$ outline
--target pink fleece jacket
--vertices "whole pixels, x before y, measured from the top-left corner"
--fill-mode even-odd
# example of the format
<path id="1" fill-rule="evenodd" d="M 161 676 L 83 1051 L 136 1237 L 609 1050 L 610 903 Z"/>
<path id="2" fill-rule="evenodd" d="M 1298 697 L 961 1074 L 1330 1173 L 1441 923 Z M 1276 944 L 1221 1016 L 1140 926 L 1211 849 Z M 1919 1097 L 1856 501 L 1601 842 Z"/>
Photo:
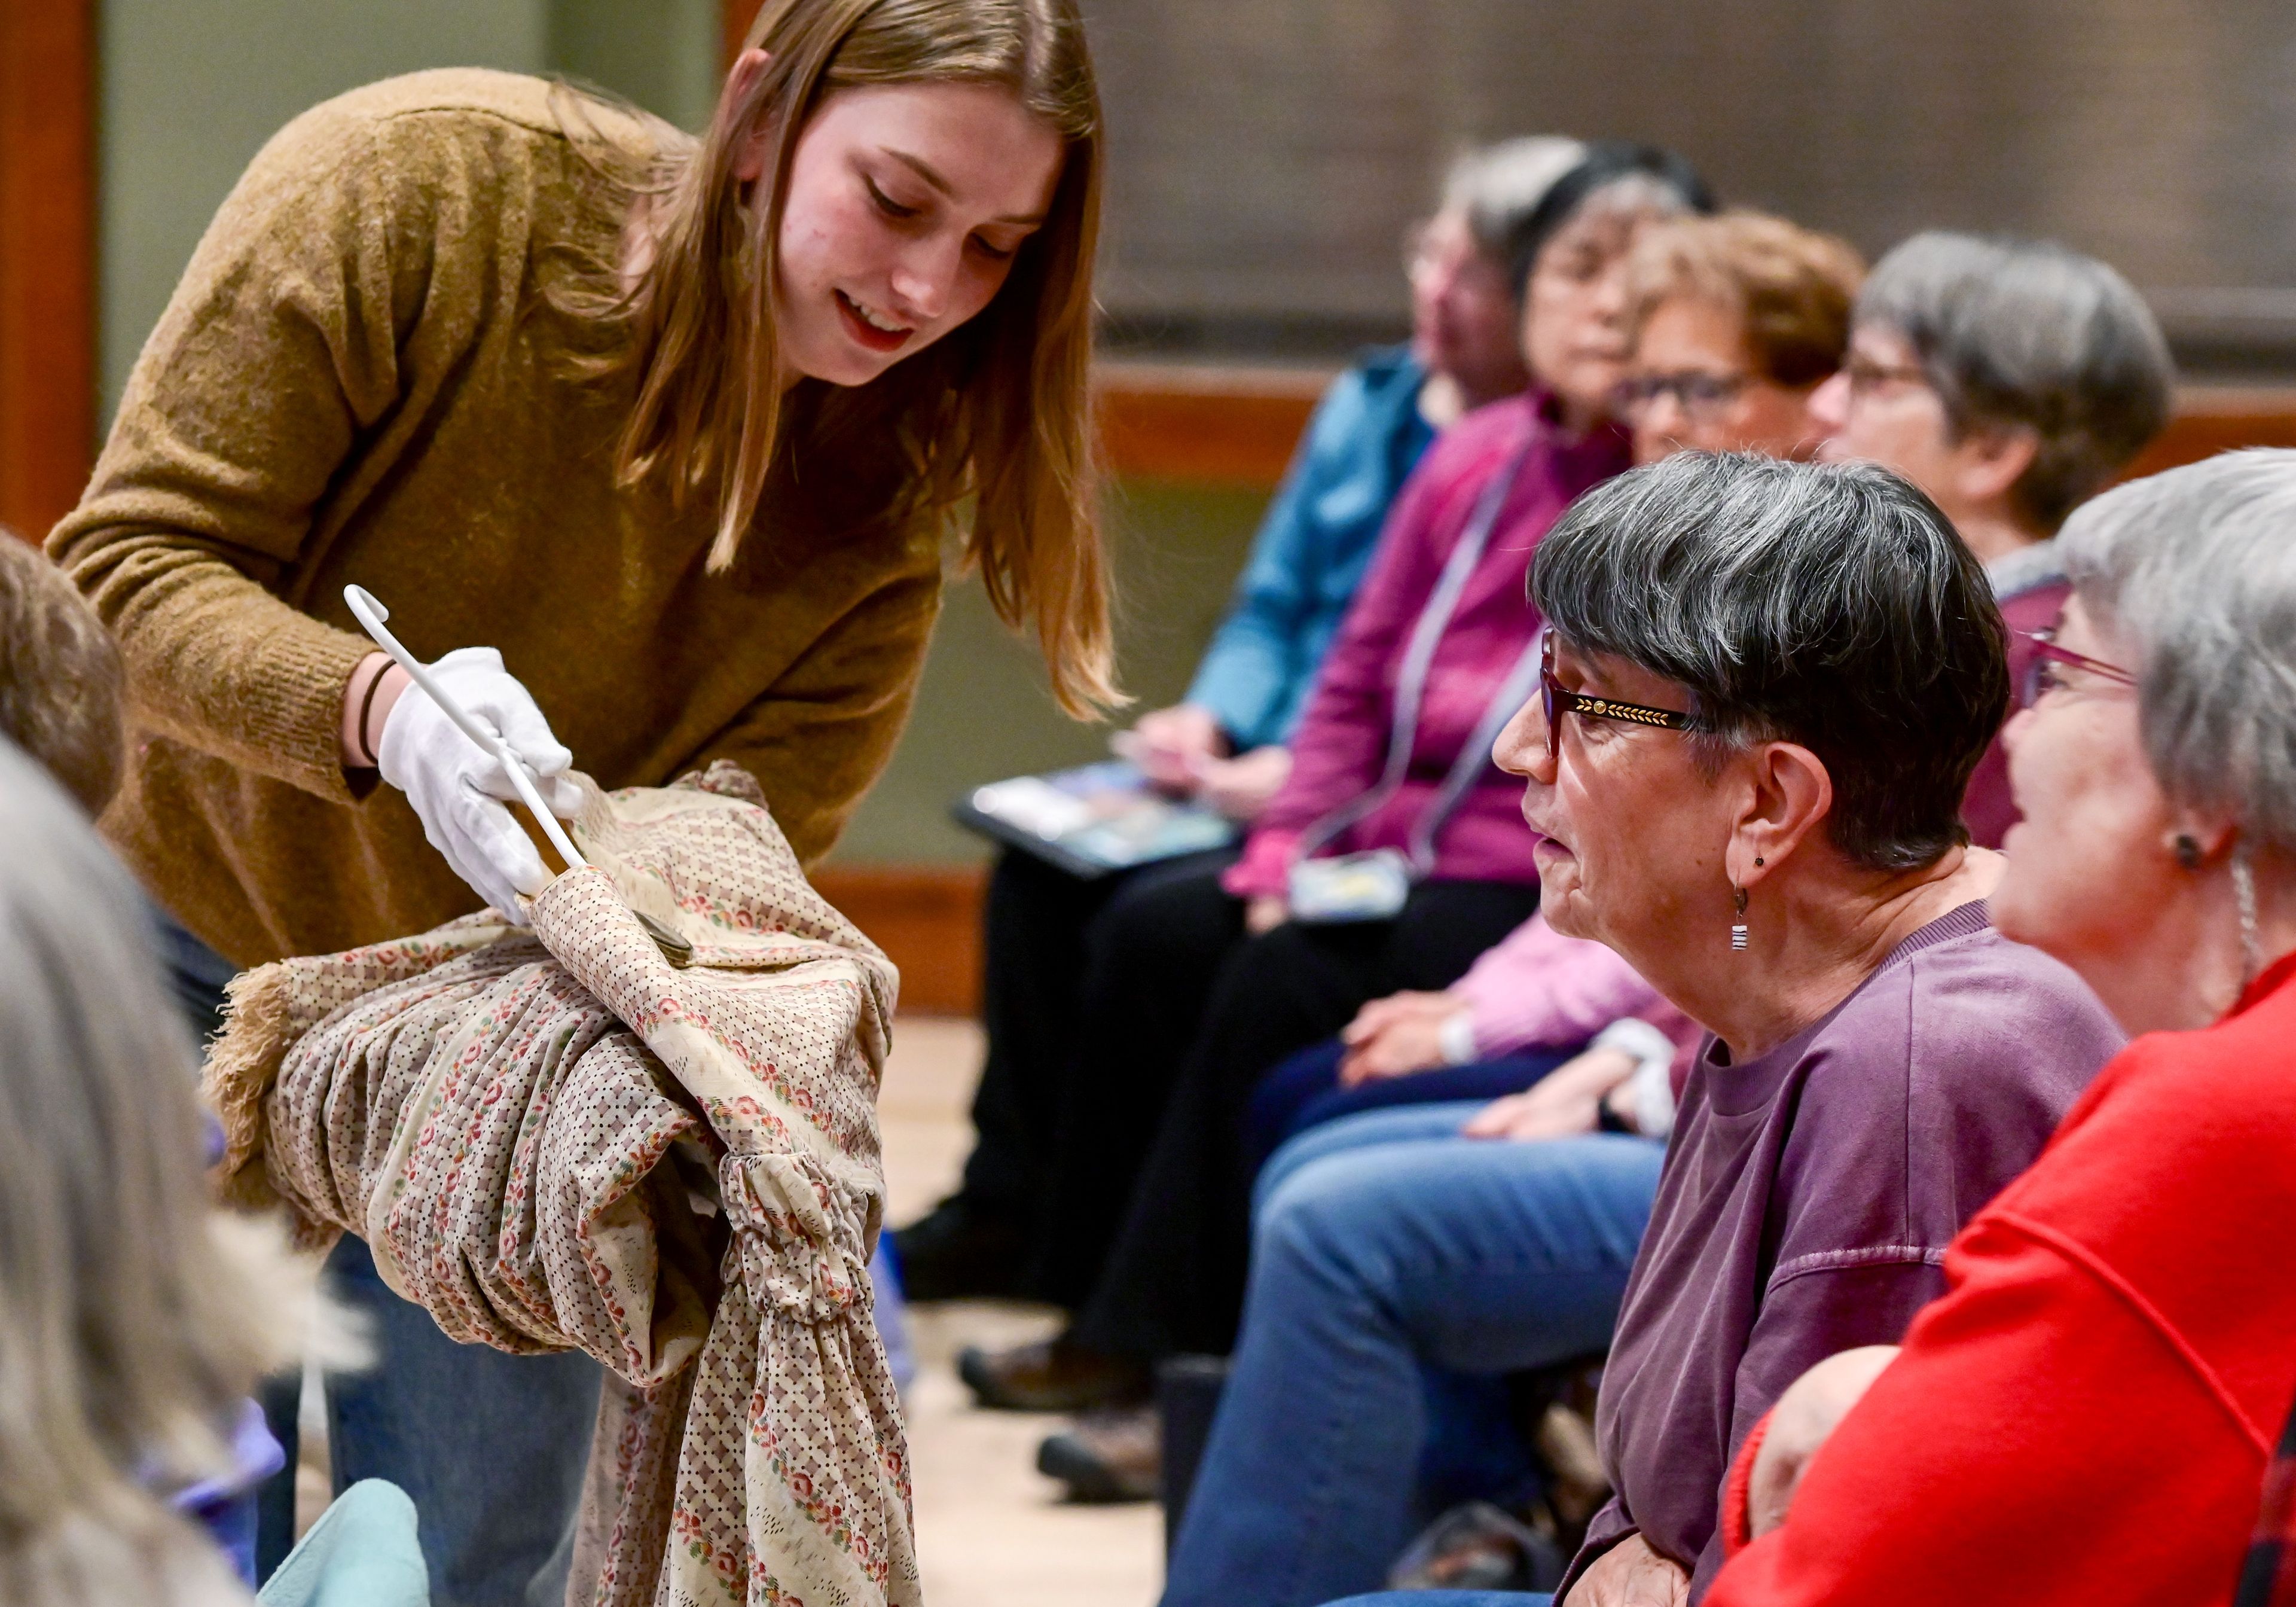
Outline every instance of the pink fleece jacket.
<path id="1" fill-rule="evenodd" d="M 1673 1080 L 1677 1091 L 1702 1043 L 1705 1031 L 1663 997 L 1617 954 L 1600 943 L 1560 935 L 1538 914 L 1483 955 L 1450 990 L 1470 1011 L 1477 1052 L 1489 1057 L 1528 1047 L 1567 1048 L 1583 1044 L 1619 1020 L 1633 1017 L 1658 1028 L 1676 1046 Z"/>
<path id="2" fill-rule="evenodd" d="M 1370 789 L 1380 777 L 1393 723 L 1396 675 L 1408 639 L 1485 487 L 1528 445 L 1530 452 L 1504 503 L 1488 544 L 1436 650 L 1422 702 L 1408 775 L 1398 792 L 1321 851 L 1329 854 L 1408 846 L 1409 835 L 1541 623 L 1524 594 L 1527 567 L 1536 545 L 1576 496 L 1629 465 L 1628 438 L 1610 425 L 1576 440 L 1562 434 L 1552 398 L 1535 392 L 1477 409 L 1436 441 L 1398 496 L 1370 570 L 1324 660 L 1305 715 L 1291 742 L 1294 767 L 1224 881 L 1228 891 L 1242 898 L 1283 894 L 1299 840 L 1309 826 Z M 1532 838 L 1520 816 L 1520 783 L 1488 764 L 1435 839 L 1435 879 L 1533 882 Z"/>

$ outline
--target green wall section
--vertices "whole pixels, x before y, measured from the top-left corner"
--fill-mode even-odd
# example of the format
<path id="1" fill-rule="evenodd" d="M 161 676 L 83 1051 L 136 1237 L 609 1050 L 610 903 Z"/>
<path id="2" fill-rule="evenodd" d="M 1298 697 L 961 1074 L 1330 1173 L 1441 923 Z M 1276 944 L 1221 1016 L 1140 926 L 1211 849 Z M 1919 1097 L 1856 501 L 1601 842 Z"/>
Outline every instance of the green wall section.
<path id="1" fill-rule="evenodd" d="M 718 0 L 106 0 L 101 10 L 100 365 L 102 418 L 108 422 L 133 363 L 213 213 L 249 160 L 273 133 L 308 106 L 365 83 L 427 67 L 480 66 L 529 72 L 560 72 L 615 91 L 684 127 L 699 127 L 714 102 L 718 45 Z"/>
<path id="2" fill-rule="evenodd" d="M 720 0 L 554 0 L 549 8 L 549 59 L 553 70 L 620 94 L 680 127 L 697 132 L 705 125 L 716 103 L 720 79 L 718 64 L 721 38 Z"/>
<path id="3" fill-rule="evenodd" d="M 914 713 L 888 771 L 861 805 L 834 857 L 838 862 L 971 863 L 987 858 L 986 845 L 948 822 L 947 807 L 959 794 L 989 780 L 1103 758 L 1114 723 L 1080 724 L 1063 717 L 1051 699 L 1035 646 L 996 621 L 979 585 L 970 580 L 950 588 Z M 1133 481 L 1114 488 L 1106 504 L 1118 595 L 1117 630 L 1121 685 L 1137 700 L 1132 712 L 1168 704 L 1184 693 L 1202 648 L 1223 611 L 1267 497 L 1261 493 Z"/>
<path id="4" fill-rule="evenodd" d="M 544 0 L 106 0 L 101 7 L 102 199 L 99 225 L 102 414 L 108 422 L 133 363 L 213 213 L 247 163 L 275 129 L 313 104 L 359 85 L 429 66 L 469 65 L 539 72 L 548 68 L 549 14 Z"/>
<path id="5" fill-rule="evenodd" d="M 422 68 L 454 65 L 562 72 L 624 94 L 683 127 L 699 127 L 715 102 L 718 0 L 107 0 L 102 8 L 101 356 L 103 417 L 108 421 L 132 364 L 214 211 L 254 152 L 276 129 L 308 106 L 361 84 Z M 947 821 L 948 802 L 972 786 L 1014 774 L 1088 761 L 1104 754 L 1110 726 L 1070 722 L 1051 702 L 1034 647 L 996 622 L 977 582 L 952 586 L 911 723 L 888 772 L 858 811 L 837 856 L 843 862 L 974 863 L 986 849 Z M 1121 683 L 1148 709 L 1177 699 L 1218 617 L 1266 499 L 1258 494 L 1135 482 L 1112 490 L 1107 504 L 1118 591 Z"/>

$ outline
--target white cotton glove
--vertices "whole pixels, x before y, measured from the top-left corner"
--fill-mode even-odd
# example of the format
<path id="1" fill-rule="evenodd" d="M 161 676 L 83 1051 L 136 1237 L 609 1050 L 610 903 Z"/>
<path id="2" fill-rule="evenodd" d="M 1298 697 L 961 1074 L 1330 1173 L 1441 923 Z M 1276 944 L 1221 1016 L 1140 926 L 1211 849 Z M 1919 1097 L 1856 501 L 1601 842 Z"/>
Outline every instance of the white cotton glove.
<path id="1" fill-rule="evenodd" d="M 424 826 L 426 837 L 461 877 L 496 910 L 520 925 L 526 922 L 516 896 L 540 892 L 550 878 L 537 849 L 504 802 L 519 796 L 501 762 L 463 734 L 421 687 L 409 685 L 392 705 L 376 747 L 381 777 L 404 792 Z M 530 693 L 505 668 L 496 648 L 471 647 L 451 651 L 430 667 L 430 672 L 464 711 L 504 737 L 537 775 L 538 793 L 561 818 L 570 818 L 578 807 L 579 792 L 566 775 L 573 756 L 556 740 Z"/>

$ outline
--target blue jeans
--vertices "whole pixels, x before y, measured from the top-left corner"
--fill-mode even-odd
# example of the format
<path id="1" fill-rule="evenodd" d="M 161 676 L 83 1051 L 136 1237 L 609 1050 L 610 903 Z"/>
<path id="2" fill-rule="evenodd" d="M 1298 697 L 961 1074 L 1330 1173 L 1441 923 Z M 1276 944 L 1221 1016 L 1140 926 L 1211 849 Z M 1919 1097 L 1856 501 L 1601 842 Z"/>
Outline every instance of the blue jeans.
<path id="1" fill-rule="evenodd" d="M 330 1283 L 338 1297 L 366 1316 L 379 1360 L 371 1371 L 326 1379 L 335 1492 L 368 1477 L 389 1480 L 414 1500 L 435 1607 L 555 1607 L 563 1599 L 574 1520 L 596 1415 L 599 1365 L 578 1352 L 520 1357 L 447 1340 L 424 1309 L 398 1297 L 381 1283 L 364 1242 L 346 1235 L 329 1258 Z M 299 1378 L 268 1384 L 260 1395 L 273 1432 L 287 1452 L 287 1468 L 260 1491 L 256 1552 L 258 1571 L 266 1576 L 291 1546 Z M 161 919 L 160 951 L 186 1016 L 204 1037 L 217 1027 L 232 965 L 173 922 Z"/>
<path id="2" fill-rule="evenodd" d="M 1250 1602 L 1257 1607 L 1307 1607 L 1375 1587 L 1412 1534 L 1414 1478 L 1429 1427 L 1422 1367 L 1487 1376 L 1552 1364 L 1606 1347 L 1657 1185 L 1661 1144 L 1609 1134 L 1530 1144 L 1460 1139 L 1456 1130 L 1478 1103 L 1372 1111 L 1314 1129 L 1279 1150 L 1260 1176 L 1246 1316 L 1234 1365 L 1170 1562 L 1163 1607 Z"/>
<path id="3" fill-rule="evenodd" d="M 1339 1068 L 1345 1056 L 1345 1045 L 1334 1038 L 1300 1051 L 1275 1065 L 1252 1093 L 1246 1119 L 1246 1144 L 1254 1164 L 1260 1164 L 1290 1140 L 1311 1129 L 1364 1111 L 1399 1105 L 1496 1099 L 1525 1090 L 1571 1057 L 1570 1052 L 1541 1049 L 1525 1050 L 1466 1064 L 1432 1068 L 1406 1076 L 1372 1079 L 1351 1088 L 1340 1086 Z"/>

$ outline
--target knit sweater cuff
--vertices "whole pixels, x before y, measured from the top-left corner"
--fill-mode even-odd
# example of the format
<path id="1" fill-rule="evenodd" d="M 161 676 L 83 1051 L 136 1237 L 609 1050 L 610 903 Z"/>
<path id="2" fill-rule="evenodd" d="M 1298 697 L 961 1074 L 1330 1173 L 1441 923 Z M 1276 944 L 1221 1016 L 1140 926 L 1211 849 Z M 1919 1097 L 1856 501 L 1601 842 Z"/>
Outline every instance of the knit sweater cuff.
<path id="1" fill-rule="evenodd" d="M 260 755 L 256 767 L 303 790 L 338 803 L 355 803 L 373 791 L 372 776 L 351 777 L 343 769 L 340 742 L 343 696 L 354 668 L 374 648 L 369 641 L 306 618 L 278 632 L 266 648 L 267 674 L 259 684 L 242 686 L 229 713 L 231 744 Z"/>

